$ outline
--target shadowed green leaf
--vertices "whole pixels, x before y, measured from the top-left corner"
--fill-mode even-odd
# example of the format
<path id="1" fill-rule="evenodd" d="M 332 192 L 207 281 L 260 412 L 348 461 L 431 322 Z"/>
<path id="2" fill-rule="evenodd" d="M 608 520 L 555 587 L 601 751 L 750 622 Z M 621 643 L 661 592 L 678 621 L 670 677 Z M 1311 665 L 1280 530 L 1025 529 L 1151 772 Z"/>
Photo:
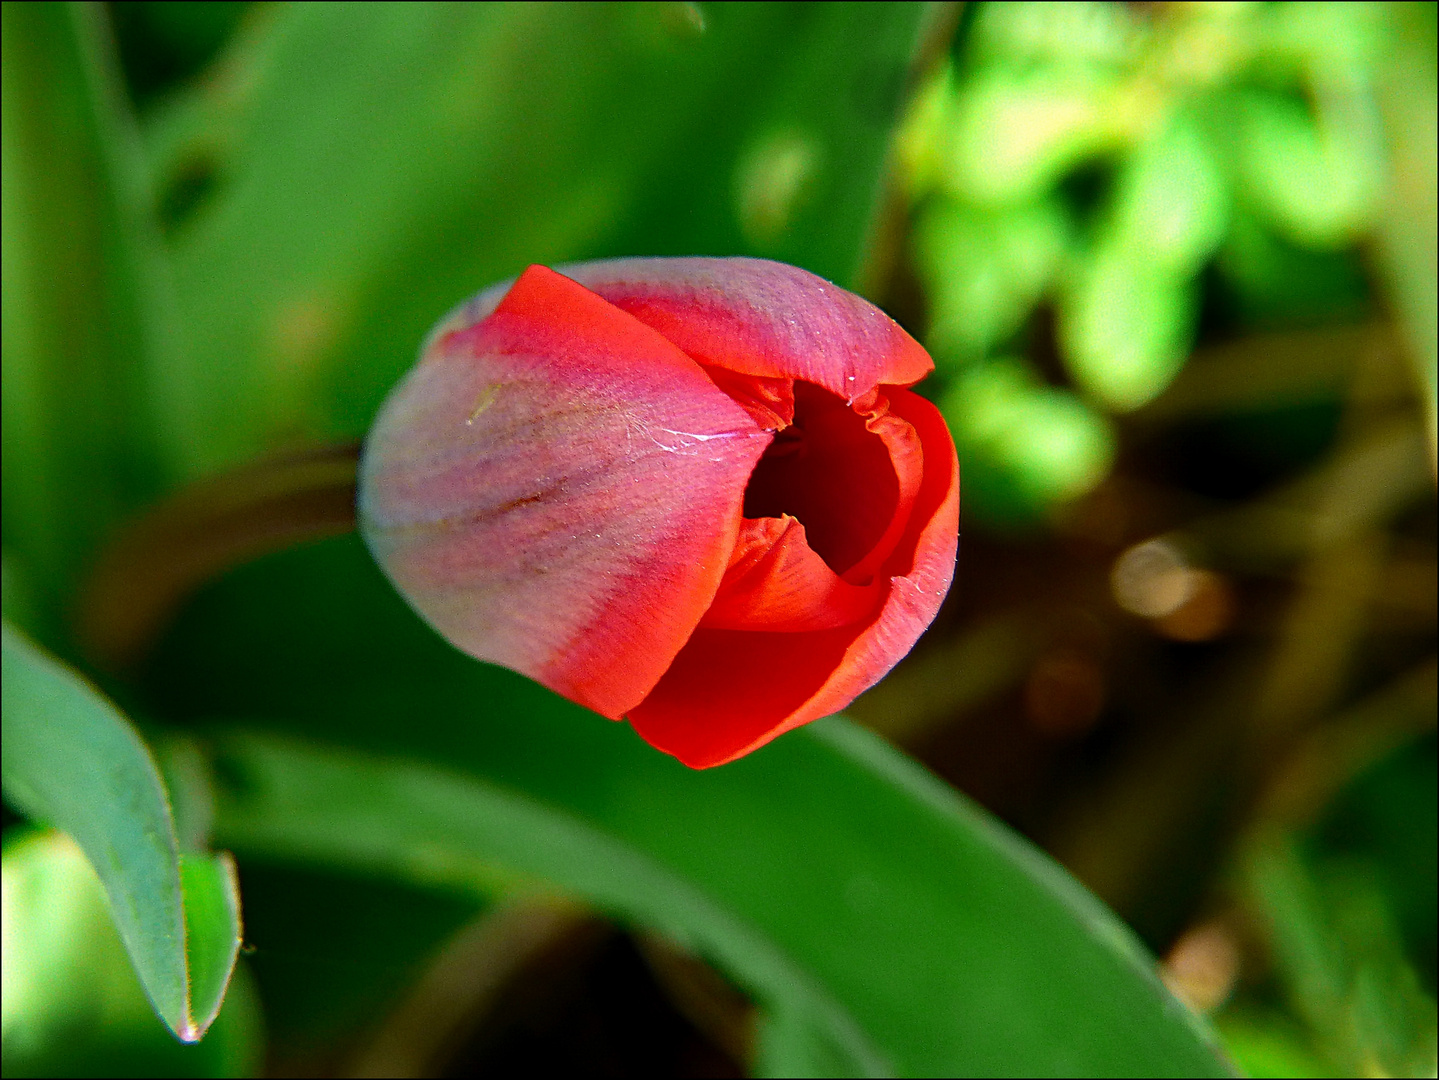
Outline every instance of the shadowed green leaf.
<path id="1" fill-rule="evenodd" d="M 3 298 L 4 541 L 8 555 L 20 557 L 40 600 L 49 605 L 66 596 L 76 570 L 113 522 L 152 492 L 158 482 L 150 447 L 156 424 L 141 402 L 147 359 L 165 341 L 167 313 L 160 288 L 158 240 L 148 227 L 144 169 L 137 136 L 131 128 L 98 4 L 5 4 L 3 34 Z"/>
<path id="2" fill-rule="evenodd" d="M 509 769 L 454 770 L 257 735 L 228 736 L 221 742 L 223 772 L 241 779 L 238 791 L 218 801 L 217 832 L 241 853 L 299 858 L 384 872 L 429 884 L 482 889 L 560 886 L 623 918 L 658 928 L 725 967 L 778 1017 L 767 1054 L 776 1070 L 825 1059 L 827 1072 L 865 1075 L 971 1073 L 1218 1075 L 1224 1072 L 1193 1018 L 1165 992 L 1125 929 L 1058 868 L 865 733 L 837 719 L 803 730 L 736 764 L 699 774 L 660 757 L 623 729 L 580 715 L 605 737 L 588 740 L 587 768 L 609 789 L 603 805 L 537 798 Z"/>
<path id="3" fill-rule="evenodd" d="M 756 254 L 798 264 L 846 285 L 854 282 L 879 193 L 886 150 L 926 11 L 920 4 L 293 5 L 259 11 L 210 79 L 152 130 L 160 198 L 205 176 L 204 192 L 170 228 L 189 355 L 162 380 L 173 460 L 195 473 L 298 442 L 361 434 L 387 390 L 410 365 L 431 324 L 460 300 L 533 264 L 620 255 Z"/>

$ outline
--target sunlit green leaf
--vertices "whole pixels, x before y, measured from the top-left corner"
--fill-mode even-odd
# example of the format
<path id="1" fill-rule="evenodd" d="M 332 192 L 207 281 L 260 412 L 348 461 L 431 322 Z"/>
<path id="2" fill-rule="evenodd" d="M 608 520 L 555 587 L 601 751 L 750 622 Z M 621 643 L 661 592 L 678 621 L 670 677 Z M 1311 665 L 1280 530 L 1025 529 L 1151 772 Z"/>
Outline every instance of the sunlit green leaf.
<path id="1" fill-rule="evenodd" d="M 1229 186 L 1204 129 L 1189 115 L 1179 114 L 1127 158 L 1116 185 L 1114 213 L 1116 229 L 1124 243 L 1174 275 L 1196 274 L 1223 238 L 1228 221 Z"/>
<path id="2" fill-rule="evenodd" d="M 1093 489 L 1107 475 L 1116 453 L 1115 438 L 1106 421 L 1069 392 L 1040 385 L 1038 379 L 1017 361 L 996 361 L 973 366 L 954 380 L 939 402 L 953 432 L 965 472 L 967 508 L 994 522 L 1032 518 L 1055 503 L 1078 497 Z"/>
<path id="3" fill-rule="evenodd" d="M 1381 190 L 1382 163 L 1373 101 L 1357 90 L 1348 93 L 1347 110 L 1339 117 L 1313 116 L 1300 101 L 1269 92 L 1252 91 L 1235 97 L 1232 123 L 1242 194 L 1259 214 L 1292 239 L 1309 247 L 1335 247 L 1355 240 L 1373 221 Z"/>
<path id="4" fill-rule="evenodd" d="M 931 298 L 931 326 L 926 342 L 943 360 L 982 356 L 1017 331 L 1054 276 L 1069 240 L 1069 226 L 1064 213 L 1054 200 L 1046 199 L 1001 210 L 975 208 L 937 197 L 922 212 L 917 222 L 914 239 L 916 262 Z"/>
<path id="5" fill-rule="evenodd" d="M 179 1043 L 155 1014 L 112 923 L 105 893 L 83 852 L 65 835 L 49 832 L 7 836 L 3 861 L 3 1018 L 5 1075 L 70 1077 L 79 1076 L 256 1076 L 263 1051 L 259 1003 L 244 970 L 238 968 L 223 1009 L 203 1041 L 194 1045 Z"/>
<path id="6" fill-rule="evenodd" d="M 153 760 L 137 733 L 115 707 L 74 673 L 36 648 L 6 624 L 3 641 L 3 772 L 6 798 L 34 819 L 57 826 L 73 838 L 100 876 L 118 932 L 158 1013 L 183 1041 L 199 1040 L 218 1010 L 239 946 L 238 899 L 233 867 L 226 856 L 192 855 L 181 862 L 166 794 Z"/>
<path id="7" fill-rule="evenodd" d="M 1137 14 L 1124 5 L 1086 0 L 1076 2 L 1042 0 L 1028 3 L 1000 3 L 980 5 L 968 47 L 978 60 L 1019 65 L 1047 64 L 1062 67 L 1118 67 L 1133 61 L 1144 38 L 1144 26 Z"/>
<path id="8" fill-rule="evenodd" d="M 1403 330 L 1420 391 L 1419 398 L 1428 425 L 1431 471 L 1439 472 L 1435 454 L 1439 443 L 1439 314 L 1439 260 L 1434 239 L 1439 218 L 1439 183 L 1436 179 L 1436 161 L 1439 157 L 1439 122 L 1436 118 L 1436 10 L 1434 5 L 1389 4 L 1386 11 L 1393 23 L 1394 50 L 1384 66 L 1380 99 L 1385 122 L 1389 157 L 1390 195 L 1379 225 L 1380 272 L 1391 303 Z"/>
<path id="9" fill-rule="evenodd" d="M 983 204 L 1026 201 L 1044 194 L 1065 172 L 1087 157 L 1121 146 L 1128 136 L 1123 113 L 1115 107 L 1116 84 L 1091 71 L 1044 69 L 1028 71 L 997 67 L 983 70 L 961 86 L 955 107 L 943 183 L 956 194 Z"/>
<path id="10" fill-rule="evenodd" d="M 1196 286 L 1186 277 L 1167 272 L 1111 235 L 1106 235 L 1089 257 L 1077 267 L 1061 298 L 1061 340 L 1067 365 L 1079 387 L 1113 410 L 1124 411 L 1144 405 L 1163 391 L 1180 371 L 1191 347 L 1197 313 Z"/>
<path id="11" fill-rule="evenodd" d="M 221 1008 L 236 960 L 240 939 L 238 882 L 233 862 L 227 853 L 218 855 L 182 854 L 180 858 L 180 875 L 186 925 L 186 952 L 189 1005 L 192 1027 L 197 1037 L 205 1032 Z"/>

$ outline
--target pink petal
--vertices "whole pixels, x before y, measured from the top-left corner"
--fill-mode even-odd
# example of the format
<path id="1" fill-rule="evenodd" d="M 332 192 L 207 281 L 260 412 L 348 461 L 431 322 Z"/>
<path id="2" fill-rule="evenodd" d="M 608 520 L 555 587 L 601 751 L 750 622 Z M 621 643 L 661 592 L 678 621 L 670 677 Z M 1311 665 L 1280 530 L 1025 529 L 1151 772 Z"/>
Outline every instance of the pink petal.
<path id="1" fill-rule="evenodd" d="M 559 270 L 655 329 L 702 364 L 753 376 L 796 379 L 822 386 L 850 402 L 880 384 L 909 386 L 931 373 L 934 365 L 925 350 L 879 308 L 811 273 L 786 264 L 751 258 L 690 257 L 617 259 L 561 266 Z M 502 284 L 484 292 L 455 312 L 452 318 L 469 324 L 488 313 L 504 294 Z"/>
<path id="2" fill-rule="evenodd" d="M 602 714 L 617 719 L 649 693 L 693 631 L 715 596 L 739 530 L 746 481 L 772 436 L 712 382 L 697 363 L 649 327 L 556 272 L 536 266 L 527 270 L 481 323 L 465 326 L 457 313 L 431 337 L 422 360 L 388 399 L 367 440 L 360 490 L 362 530 L 379 563 L 422 616 L 454 644 L 477 658 L 505 665 Z"/>

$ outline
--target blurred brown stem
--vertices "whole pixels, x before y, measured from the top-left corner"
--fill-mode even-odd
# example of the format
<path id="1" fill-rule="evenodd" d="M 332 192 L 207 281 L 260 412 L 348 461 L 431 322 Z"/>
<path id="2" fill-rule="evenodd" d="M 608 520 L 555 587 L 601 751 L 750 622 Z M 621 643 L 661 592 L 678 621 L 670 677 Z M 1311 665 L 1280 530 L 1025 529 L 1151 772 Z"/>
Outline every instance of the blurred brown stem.
<path id="1" fill-rule="evenodd" d="M 82 649 L 102 668 L 113 671 L 133 665 L 143 658 L 190 595 L 204 583 L 243 563 L 302 542 L 343 534 L 355 528 L 355 490 L 359 443 L 348 443 L 260 463 L 182 489 L 122 529 L 102 551 L 78 598 L 77 632 Z"/>

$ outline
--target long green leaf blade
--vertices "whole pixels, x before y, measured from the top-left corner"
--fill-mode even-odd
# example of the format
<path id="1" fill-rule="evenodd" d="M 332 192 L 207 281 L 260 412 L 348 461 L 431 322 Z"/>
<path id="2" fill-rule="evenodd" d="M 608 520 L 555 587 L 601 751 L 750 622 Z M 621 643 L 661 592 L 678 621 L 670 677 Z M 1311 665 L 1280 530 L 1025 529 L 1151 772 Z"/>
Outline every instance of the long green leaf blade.
<path id="1" fill-rule="evenodd" d="M 241 938 L 238 878 L 233 860 L 228 853 L 210 855 L 185 853 L 180 856 L 180 875 L 187 930 L 186 953 L 189 981 L 189 1014 L 191 1027 L 197 1039 L 207 1029 L 219 1013 L 236 961 Z"/>
<path id="2" fill-rule="evenodd" d="M 510 876 L 559 886 L 627 919 L 660 928 L 722 964 L 778 1016 L 761 1067 L 790 1072 L 803 1062 L 857 1075 L 939 1075 L 961 1073 L 1223 1075 L 1224 1069 L 1199 1025 L 1163 988 L 1124 928 L 1063 872 L 865 733 L 837 720 L 786 738 L 741 763 L 705 773 L 639 763 L 623 730 L 611 728 L 616 754 L 589 766 L 609 772 L 611 804 L 599 814 L 545 802 L 490 777 L 251 734 L 225 741 L 225 772 L 243 778 L 241 790 L 220 799 L 216 827 L 227 842 L 244 853 L 306 858 L 440 884 L 490 890 Z"/>
<path id="3" fill-rule="evenodd" d="M 160 284 L 158 239 L 149 221 L 143 157 L 130 119 L 99 4 L 6 4 L 3 8 L 3 185 L 3 308 L 4 534 L 7 557 L 18 558 L 39 597 L 52 607 L 68 598 L 76 573 L 113 523 L 151 494 L 159 481 L 151 446 L 157 426 L 141 405 L 149 359 L 167 338 L 168 317 Z"/>

